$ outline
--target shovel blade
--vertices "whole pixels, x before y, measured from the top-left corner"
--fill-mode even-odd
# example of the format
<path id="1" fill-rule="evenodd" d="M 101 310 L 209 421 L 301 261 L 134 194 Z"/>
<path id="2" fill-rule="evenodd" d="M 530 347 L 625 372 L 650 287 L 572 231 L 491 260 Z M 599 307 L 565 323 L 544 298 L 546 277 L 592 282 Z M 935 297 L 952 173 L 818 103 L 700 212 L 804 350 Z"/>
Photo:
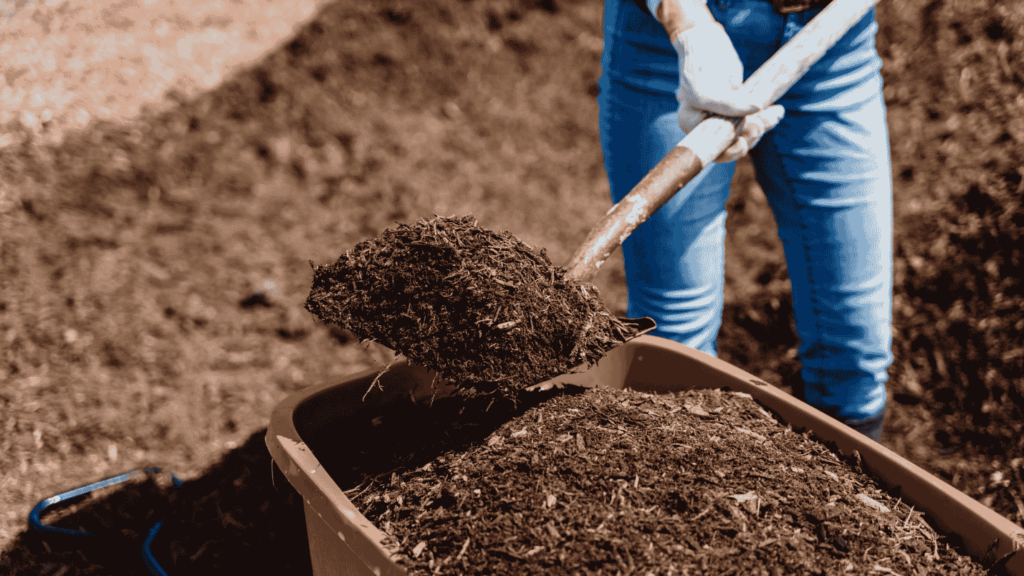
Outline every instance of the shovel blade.
<path id="1" fill-rule="evenodd" d="M 548 379 L 528 387 L 523 390 L 531 392 L 538 391 L 545 391 L 555 388 L 560 388 L 568 386 L 582 386 L 578 382 L 580 373 L 585 372 L 590 366 L 581 363 L 568 373 Z M 636 332 L 625 341 L 627 342 L 652 331 L 657 327 L 656 322 L 652 318 L 646 317 L 640 318 L 620 318 L 621 322 L 627 326 L 633 328 Z"/>

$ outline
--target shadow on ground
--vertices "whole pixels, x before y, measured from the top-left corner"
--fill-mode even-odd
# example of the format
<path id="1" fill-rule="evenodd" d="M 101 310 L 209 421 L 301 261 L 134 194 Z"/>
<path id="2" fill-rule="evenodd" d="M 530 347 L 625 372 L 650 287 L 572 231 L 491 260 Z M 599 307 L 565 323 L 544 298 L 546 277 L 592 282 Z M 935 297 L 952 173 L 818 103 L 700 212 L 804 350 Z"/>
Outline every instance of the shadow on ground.
<path id="1" fill-rule="evenodd" d="M 143 544 L 156 521 L 164 520 L 149 550 L 167 574 L 311 574 L 302 500 L 273 464 L 264 442 L 265 429 L 253 434 L 245 444 L 229 452 L 203 475 L 176 488 L 165 474 L 147 477 L 142 481 L 123 484 L 98 496 L 86 496 L 64 508 L 57 506 L 41 519 L 49 526 L 92 532 L 96 537 L 45 535 L 29 530 L 21 533 L 0 561 L 0 574 L 63 574 L 124 576 L 151 573 L 143 561 Z"/>

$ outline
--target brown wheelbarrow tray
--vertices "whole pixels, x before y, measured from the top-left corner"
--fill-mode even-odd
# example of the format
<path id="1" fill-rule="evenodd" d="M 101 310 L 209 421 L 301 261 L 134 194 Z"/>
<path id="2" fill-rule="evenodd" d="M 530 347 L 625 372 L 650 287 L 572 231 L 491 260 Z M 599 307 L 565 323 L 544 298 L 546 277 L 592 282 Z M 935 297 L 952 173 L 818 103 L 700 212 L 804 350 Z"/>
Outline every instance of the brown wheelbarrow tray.
<path id="1" fill-rule="evenodd" d="M 967 552 L 988 566 L 998 562 L 1007 574 L 1024 576 L 1024 554 L 1015 553 L 1024 543 L 1024 529 L 898 455 L 794 397 L 717 358 L 660 337 L 644 335 L 617 348 L 589 370 L 556 378 L 557 382 L 661 393 L 703 388 L 724 388 L 749 394 L 797 430 L 808 430 L 846 455 L 859 451 L 863 469 L 925 514 L 933 527 L 944 534 L 959 536 Z M 338 383 L 311 387 L 287 398 L 274 409 L 265 441 L 275 462 L 303 498 L 314 574 L 397 575 L 407 573 L 381 544 L 385 534 L 363 516 L 323 468 L 307 444 L 337 428 L 339 422 L 361 408 L 383 406 L 400 398 L 430 398 L 434 374 L 400 360 L 378 377 L 379 370 L 369 370 Z M 359 442 L 358 438 L 337 438 L 335 442 Z"/>

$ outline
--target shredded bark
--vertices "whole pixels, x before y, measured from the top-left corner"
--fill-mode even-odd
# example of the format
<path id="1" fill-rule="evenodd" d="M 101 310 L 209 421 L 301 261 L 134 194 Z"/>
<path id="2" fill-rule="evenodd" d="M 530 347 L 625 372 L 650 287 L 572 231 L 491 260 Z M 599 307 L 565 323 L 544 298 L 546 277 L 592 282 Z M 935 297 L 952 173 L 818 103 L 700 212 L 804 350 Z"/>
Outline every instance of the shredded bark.
<path id="1" fill-rule="evenodd" d="M 543 250 L 536 251 L 507 232 L 497 233 L 479 227 L 472 216 L 450 218 L 435 217 L 384 231 L 380 236 L 363 242 L 331 264 L 314 267 L 314 281 L 305 307 L 316 316 L 405 355 L 412 362 L 434 370 L 459 387 L 511 395 L 522 388 L 597 361 L 612 348 L 636 334 L 637 326 L 606 311 L 594 285 L 566 280 L 564 268 L 553 265 Z"/>
<path id="2" fill-rule="evenodd" d="M 755 574 L 984 574 L 986 569 L 958 550 L 959 539 L 939 536 L 921 513 L 885 490 L 860 468 L 858 456 L 841 457 L 810 435 L 794 432 L 747 395 L 717 390 L 695 390 L 660 396 L 625 390 L 593 389 L 583 393 L 552 393 L 510 409 L 506 404 L 446 398 L 424 406 L 400 402 L 384 410 L 368 409 L 347 419 L 345 428 L 309 447 L 364 515 L 389 536 L 385 544 L 411 574 Z M 359 442 L 338 442 L 337 438 L 359 438 Z"/>

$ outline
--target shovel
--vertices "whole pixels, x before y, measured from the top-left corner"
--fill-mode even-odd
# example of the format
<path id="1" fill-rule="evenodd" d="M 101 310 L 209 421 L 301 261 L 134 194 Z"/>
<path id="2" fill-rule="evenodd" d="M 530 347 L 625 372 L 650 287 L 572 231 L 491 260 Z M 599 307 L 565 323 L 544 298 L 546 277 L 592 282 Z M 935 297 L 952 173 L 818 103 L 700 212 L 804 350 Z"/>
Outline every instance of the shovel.
<path id="1" fill-rule="evenodd" d="M 314 284 L 306 308 L 325 321 L 343 325 L 368 319 L 373 326 L 360 336 L 372 339 L 441 374 L 446 372 L 445 366 L 461 366 L 461 381 L 501 385 L 504 391 L 523 388 L 522 373 L 561 373 L 574 362 L 591 363 L 617 344 L 654 329 L 653 319 L 616 319 L 605 312 L 594 310 L 586 319 L 544 324 L 555 332 L 540 333 L 529 315 L 507 322 L 508 303 L 496 299 L 517 297 L 516 277 L 497 281 L 496 267 L 467 268 L 460 264 L 442 277 L 437 273 L 440 254 L 459 255 L 465 246 L 457 237 L 454 244 L 444 232 L 445 225 L 461 231 L 457 222 L 443 222 L 423 221 L 421 228 L 404 227 L 388 232 L 387 242 L 399 242 L 399 249 L 376 250 L 376 241 L 367 242 L 371 249 L 361 251 L 359 246 L 332 265 L 314 267 Z M 564 273 L 550 268 L 550 281 L 544 284 L 546 292 L 536 292 L 543 302 L 531 309 L 542 315 L 560 298 L 581 310 L 590 310 L 597 300 L 585 289 L 609 255 L 623 240 L 724 151 L 737 138 L 737 126 L 743 119 L 714 116 L 706 118 L 652 169 L 635 188 L 606 214 L 572 257 Z M 878 0 L 834 0 L 751 76 L 743 85 L 763 108 L 774 103 L 875 5 Z M 427 326 L 429 340 L 418 340 L 403 351 L 404 324 L 413 321 L 417 327 Z M 395 261 L 428 266 L 413 277 L 400 276 L 389 271 Z M 538 262 L 541 257 L 510 249 L 496 252 L 513 259 L 496 261 L 497 268 L 506 268 L 519 257 Z M 602 353 L 579 347 L 582 335 L 600 333 Z M 440 323 L 438 313 L 448 314 L 458 309 L 461 325 Z M 451 303 L 459 294 L 484 295 L 483 300 L 458 300 L 464 311 Z M 402 305 L 384 314 L 381 300 L 390 298 L 388 306 Z M 379 326 L 377 317 L 394 318 L 394 325 Z M 504 339 L 501 343 L 483 338 L 484 331 Z M 425 297 L 428 293 L 445 295 L 438 303 Z M 499 286 L 477 291 L 476 287 L 487 283 Z M 422 316 L 413 313 L 412 301 L 416 301 Z M 584 327 L 573 334 L 561 329 Z M 475 233 L 494 236 L 491 232 L 475 229 Z M 591 322 L 608 323 L 600 329 Z M 614 339 L 601 331 L 615 332 Z M 444 245 L 424 242 L 442 240 Z M 375 265 L 374 274 L 364 274 Z M 457 287 L 448 281 L 457 277 Z M 443 285 L 439 291 L 431 282 Z M 542 383 L 551 376 L 536 379 Z"/>
<path id="2" fill-rule="evenodd" d="M 737 137 L 738 120 L 712 115 L 704 120 L 669 152 L 593 229 L 569 261 L 566 277 L 577 282 L 589 282 L 595 277 L 599 268 L 614 250 L 636 229 L 725 150 Z M 744 82 L 742 89 L 750 92 L 763 109 L 773 104 L 783 95 L 839 40 L 876 5 L 879 0 L 834 0 Z"/>
<path id="3" fill-rule="evenodd" d="M 681 141 L 593 228 L 586 239 L 571 258 L 567 267 L 566 278 L 578 282 L 590 282 L 608 257 L 632 232 L 694 178 L 735 140 L 741 120 L 711 114 Z M 742 89 L 750 92 L 763 109 L 773 104 L 783 95 L 837 42 L 876 5 L 879 0 L 834 0 L 744 82 Z M 655 326 L 652 319 L 625 319 L 637 329 L 635 337 L 653 330 Z M 531 386 L 527 390 L 545 390 L 558 385 L 556 378 Z"/>

